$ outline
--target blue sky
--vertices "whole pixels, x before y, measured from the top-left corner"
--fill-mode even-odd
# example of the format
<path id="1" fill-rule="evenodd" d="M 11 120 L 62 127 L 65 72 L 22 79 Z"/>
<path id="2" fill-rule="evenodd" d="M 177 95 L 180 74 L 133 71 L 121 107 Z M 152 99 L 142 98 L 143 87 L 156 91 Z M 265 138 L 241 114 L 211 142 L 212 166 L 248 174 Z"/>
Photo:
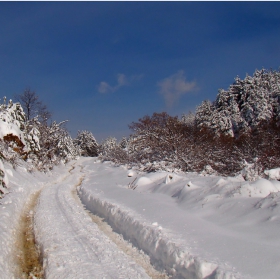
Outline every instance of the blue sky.
<path id="1" fill-rule="evenodd" d="M 53 119 L 58 121 L 69 120 L 67 127 L 74 138 L 78 130 L 91 130 L 99 142 L 109 136 L 121 137 L 129 135 L 128 124 L 148 114 L 165 111 L 172 115 L 179 115 L 192 111 L 205 99 L 214 100 L 219 88 L 227 89 L 237 75 L 242 79 L 247 74 L 252 75 L 256 69 L 266 68 L 278 70 L 280 65 L 280 2 L 0 2 L 0 97 L 5 96 L 12 99 L 15 94 L 22 93 L 27 86 L 34 90 L 53 113 Z"/>

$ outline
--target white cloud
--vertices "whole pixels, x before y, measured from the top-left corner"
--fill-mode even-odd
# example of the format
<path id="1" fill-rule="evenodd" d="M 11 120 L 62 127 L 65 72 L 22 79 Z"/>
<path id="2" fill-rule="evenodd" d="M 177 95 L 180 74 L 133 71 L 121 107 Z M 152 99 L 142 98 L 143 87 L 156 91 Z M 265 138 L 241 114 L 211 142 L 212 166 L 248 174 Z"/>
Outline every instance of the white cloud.
<path id="1" fill-rule="evenodd" d="M 136 75 L 129 77 L 128 78 L 125 74 L 121 74 L 121 73 L 117 75 L 117 84 L 114 86 L 109 85 L 107 82 L 103 81 L 99 84 L 98 88 L 98 92 L 101 93 L 111 93 L 116 91 L 120 88 L 129 84 L 134 81 L 139 80 L 144 76 L 142 75 Z"/>
<path id="2" fill-rule="evenodd" d="M 158 87 L 159 85 L 160 89 L 159 93 L 164 97 L 167 107 L 172 107 L 180 98 L 183 95 L 193 91 L 196 89 L 196 82 L 194 81 L 191 82 L 187 81 L 184 72 L 182 70 L 166 78 L 159 82 L 158 83 Z"/>
<path id="3" fill-rule="evenodd" d="M 98 88 L 98 90 L 100 93 L 104 93 L 113 92 L 114 90 L 114 88 L 109 85 L 109 84 L 105 82 L 101 82 Z"/>
<path id="4" fill-rule="evenodd" d="M 98 89 L 99 93 L 109 93 L 114 92 L 119 89 L 119 88 L 123 86 L 128 85 L 128 82 L 126 76 L 123 74 L 118 74 L 117 77 L 117 84 L 115 86 L 111 86 L 106 82 L 103 81 L 99 84 Z"/>
<path id="5" fill-rule="evenodd" d="M 123 74 L 118 74 L 118 78 L 117 79 L 118 83 L 116 87 L 115 88 L 117 89 L 122 86 L 128 84 L 128 82 L 126 76 Z"/>

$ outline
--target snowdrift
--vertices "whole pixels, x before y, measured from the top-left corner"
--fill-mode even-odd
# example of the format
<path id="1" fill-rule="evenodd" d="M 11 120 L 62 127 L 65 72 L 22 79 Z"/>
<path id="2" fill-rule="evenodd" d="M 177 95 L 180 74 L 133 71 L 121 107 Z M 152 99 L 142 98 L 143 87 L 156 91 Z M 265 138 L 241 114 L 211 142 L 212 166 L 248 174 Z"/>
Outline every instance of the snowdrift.
<path id="1" fill-rule="evenodd" d="M 276 234 L 278 226 L 276 222 L 280 216 L 278 210 L 280 181 L 261 179 L 254 182 L 245 182 L 242 176 L 232 177 L 204 176 L 193 173 L 185 174 L 175 174 L 166 172 L 146 173 L 139 173 L 135 170 L 127 170 L 123 167 L 114 167 L 108 163 L 104 164 L 88 160 L 85 164 L 85 172 L 90 172 L 91 176 L 81 184 L 78 192 L 82 202 L 89 211 L 102 217 L 111 225 L 113 229 L 149 255 L 152 263 L 159 269 L 164 270 L 172 277 L 179 278 L 274 278 L 279 276 L 280 270 L 276 260 L 279 251 L 280 239 Z M 133 191 L 129 186 L 133 180 L 136 187 Z"/>

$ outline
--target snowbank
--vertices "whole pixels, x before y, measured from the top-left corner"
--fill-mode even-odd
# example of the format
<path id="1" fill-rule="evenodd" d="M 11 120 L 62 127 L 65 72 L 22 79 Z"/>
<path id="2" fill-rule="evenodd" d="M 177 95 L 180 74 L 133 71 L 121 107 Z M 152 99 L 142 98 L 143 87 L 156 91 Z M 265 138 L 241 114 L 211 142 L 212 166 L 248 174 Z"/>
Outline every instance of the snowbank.
<path id="1" fill-rule="evenodd" d="M 234 278 L 234 274 L 228 271 L 224 271 L 218 267 L 218 263 L 212 263 L 191 255 L 180 248 L 180 246 L 174 242 L 170 241 L 170 238 L 162 231 L 162 227 L 159 226 L 157 222 L 151 224 L 148 220 L 144 220 L 135 213 L 126 210 L 118 205 L 97 198 L 85 189 L 82 186 L 79 193 L 82 200 L 88 210 L 104 218 L 112 227 L 115 231 L 123 235 L 125 239 L 127 239 L 150 256 L 153 265 L 160 270 L 164 270 L 170 275 L 175 278 L 186 278 L 190 279 L 195 278 Z"/>
<path id="2" fill-rule="evenodd" d="M 85 173 L 90 174 L 79 189 L 79 195 L 88 210 L 104 218 L 112 227 L 115 231 L 121 233 L 124 237 L 149 255 L 153 264 L 160 269 L 165 269 L 172 277 L 185 278 L 276 278 L 280 275 L 280 269 L 277 262 L 280 247 L 279 226 L 276 221 L 280 219 L 280 213 L 278 209 L 280 182 L 271 180 L 261 179 L 254 182 L 246 182 L 242 176 L 232 177 L 222 177 L 211 175 L 204 176 L 193 173 L 183 174 L 175 174 L 167 172 L 143 173 L 132 172 L 111 165 L 88 160 L 83 163 Z M 128 187 L 132 181 L 137 187 L 133 190 Z"/>

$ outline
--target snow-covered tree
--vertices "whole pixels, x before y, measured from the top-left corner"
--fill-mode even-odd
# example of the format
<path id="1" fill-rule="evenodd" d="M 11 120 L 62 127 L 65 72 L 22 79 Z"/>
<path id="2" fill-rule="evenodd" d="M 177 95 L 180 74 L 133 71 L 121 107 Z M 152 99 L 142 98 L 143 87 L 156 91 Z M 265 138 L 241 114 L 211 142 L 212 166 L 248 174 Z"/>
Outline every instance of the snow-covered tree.
<path id="1" fill-rule="evenodd" d="M 78 150 L 75 146 L 71 137 L 68 132 L 63 126 L 66 121 L 58 123 L 53 121 L 50 126 L 41 124 L 39 128 L 40 134 L 40 144 L 41 148 L 38 155 L 39 161 L 42 161 L 41 167 L 44 168 L 48 166 L 52 167 L 53 165 L 57 164 L 62 161 L 62 162 L 66 162 L 70 160 L 75 158 L 78 154 Z"/>
<path id="2" fill-rule="evenodd" d="M 84 130 L 82 131 L 78 131 L 77 137 L 74 140 L 74 145 L 79 149 L 79 153 L 83 156 L 87 156 L 92 157 L 98 156 L 98 144 L 94 136 L 90 131 Z"/>
<path id="3" fill-rule="evenodd" d="M 231 85 L 227 91 L 223 90 L 220 90 L 214 103 L 204 102 L 197 108 L 196 115 L 197 126 L 210 128 L 218 134 L 220 133 L 237 137 L 241 134 L 249 131 L 263 123 L 267 123 L 273 119 L 279 120 L 280 104 L 280 73 L 276 71 L 260 70 L 256 70 L 252 77 L 248 75 L 242 81 L 238 76 L 235 80 L 234 84 Z"/>
<path id="4" fill-rule="evenodd" d="M 275 168 L 280 164 L 279 158 L 279 140 L 280 135 L 279 130 L 280 120 L 279 116 L 280 100 L 280 71 L 263 70 L 256 70 L 252 77 L 248 75 L 242 80 L 238 76 L 228 90 L 220 90 L 214 103 L 204 102 L 197 108 L 196 115 L 196 122 L 201 131 L 208 129 L 212 131 L 216 139 L 226 136 L 234 138 L 234 140 L 227 139 L 224 143 L 223 153 L 231 151 L 229 155 L 235 162 L 239 162 L 234 169 L 242 168 L 242 162 L 246 161 L 248 165 L 245 169 L 252 170 L 252 166 L 255 166 L 254 159 L 258 157 L 258 173 L 265 168 Z M 253 177 L 246 174 L 245 178 Z"/>
<path id="5" fill-rule="evenodd" d="M 11 99 L 7 105 L 5 96 L 3 102 L 0 106 L 0 140 L 5 141 L 11 149 L 16 150 L 21 154 L 28 152 L 28 148 L 26 143 L 25 124 L 25 116 L 22 107 L 18 102 L 14 104 Z"/>
<path id="6" fill-rule="evenodd" d="M 194 126 L 195 122 L 195 114 L 191 112 L 187 113 L 189 114 L 182 114 L 181 118 L 181 122 L 189 126 Z"/>
<path id="7" fill-rule="evenodd" d="M 122 149 L 126 149 L 128 146 L 128 144 L 129 140 L 125 137 L 123 137 L 120 142 L 119 145 Z"/>
<path id="8" fill-rule="evenodd" d="M 101 142 L 101 144 L 99 146 L 99 152 L 101 156 L 106 156 L 112 153 L 112 151 L 114 151 L 117 146 L 117 139 L 113 137 L 108 137 L 108 138 Z"/>

